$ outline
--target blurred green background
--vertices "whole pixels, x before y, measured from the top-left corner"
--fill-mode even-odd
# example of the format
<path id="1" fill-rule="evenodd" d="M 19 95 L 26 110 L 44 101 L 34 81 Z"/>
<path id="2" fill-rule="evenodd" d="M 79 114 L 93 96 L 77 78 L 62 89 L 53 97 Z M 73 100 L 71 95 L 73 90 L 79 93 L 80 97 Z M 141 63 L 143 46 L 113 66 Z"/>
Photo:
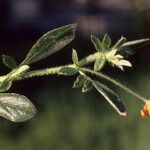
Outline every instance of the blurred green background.
<path id="1" fill-rule="evenodd" d="M 82 94 L 80 90 L 71 88 L 76 76 L 72 78 L 64 77 L 42 77 L 16 82 L 9 92 L 19 93 L 25 95 L 36 105 L 38 112 L 36 116 L 30 121 L 22 123 L 13 123 L 0 117 L 0 149 L 5 150 L 51 150 L 102 150 L 128 150 L 132 149 L 141 150 L 149 150 L 150 128 L 150 119 L 143 120 L 140 116 L 140 110 L 143 106 L 143 103 L 119 89 L 109 84 L 125 103 L 127 107 L 127 117 L 122 117 L 118 115 L 104 99 L 94 89 L 88 93 Z M 81 58 L 95 51 L 90 41 L 90 33 L 102 37 L 104 33 L 108 33 L 112 37 L 114 43 L 122 34 L 131 40 L 150 37 L 150 2 L 143 0 L 79 0 L 10 0 L 0 0 L 0 54 L 12 55 L 19 63 L 25 56 L 31 47 L 42 34 L 54 28 L 67 24 L 77 22 L 78 28 L 76 39 L 68 46 L 61 51 L 31 66 L 34 69 L 69 63 L 71 60 L 71 48 L 74 47 L 78 52 Z M 116 68 L 110 68 L 108 65 L 103 71 L 119 80 L 123 83 L 146 97 L 150 97 L 150 71 L 149 66 L 150 48 L 150 44 L 138 48 L 134 56 L 129 58 L 133 65 L 132 69 L 127 69 L 123 72 Z M 10 71 L 0 61 L 1 73 L 4 74 Z"/>

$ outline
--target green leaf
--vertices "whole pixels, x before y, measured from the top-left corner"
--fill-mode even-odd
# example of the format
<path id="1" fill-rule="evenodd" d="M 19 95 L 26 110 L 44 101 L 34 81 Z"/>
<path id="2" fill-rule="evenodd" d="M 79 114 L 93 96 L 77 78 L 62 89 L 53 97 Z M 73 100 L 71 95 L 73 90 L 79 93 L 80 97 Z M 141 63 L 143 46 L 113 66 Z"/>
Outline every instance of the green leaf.
<path id="1" fill-rule="evenodd" d="M 127 40 L 125 37 L 121 36 L 121 37 L 116 43 L 113 47 L 112 49 L 118 48 L 124 44 Z"/>
<path id="2" fill-rule="evenodd" d="M 95 47 L 95 49 L 99 52 L 103 51 L 102 50 L 102 44 L 100 40 L 96 37 L 92 35 L 91 36 L 91 41 Z"/>
<path id="3" fill-rule="evenodd" d="M 72 52 L 72 58 L 73 62 L 77 67 L 78 65 L 78 56 L 76 50 L 73 49 Z"/>
<path id="4" fill-rule="evenodd" d="M 109 103 L 120 115 L 125 116 L 126 116 L 126 109 L 124 104 L 120 99 L 116 93 L 104 85 L 96 81 L 92 81 L 92 82 L 94 86 L 97 90 Z"/>
<path id="5" fill-rule="evenodd" d="M 0 84 L 0 92 L 4 92 L 8 90 L 9 90 L 12 85 L 12 83 L 11 79 L 7 78 Z"/>
<path id="6" fill-rule="evenodd" d="M 109 35 L 105 34 L 102 42 L 102 47 L 103 51 L 106 51 L 110 48 L 111 44 L 111 37 L 110 39 Z"/>
<path id="7" fill-rule="evenodd" d="M 70 24 L 56 29 L 48 32 L 41 37 L 35 44 L 31 49 L 24 60 L 21 64 L 30 64 L 38 61 L 58 51 L 64 47 L 65 46 L 69 44 L 75 37 L 75 33 L 77 25 L 75 24 Z"/>
<path id="8" fill-rule="evenodd" d="M 80 74 L 77 78 L 75 82 L 74 83 L 73 88 L 78 88 L 82 87 L 82 91 L 83 93 L 87 92 L 91 90 L 93 86 L 90 78 L 87 76 Z"/>
<path id="9" fill-rule="evenodd" d="M 70 67 L 64 67 L 60 69 L 59 72 L 60 75 L 71 76 L 77 73 L 79 71 L 77 69 Z"/>
<path id="10" fill-rule="evenodd" d="M 137 40 L 126 42 L 121 46 L 124 47 L 132 46 L 145 43 L 150 41 L 150 39 L 148 38 L 144 39 Z"/>
<path id="11" fill-rule="evenodd" d="M 123 47 L 125 46 L 121 47 L 120 46 L 119 50 L 123 56 L 125 52 L 126 55 L 127 53 L 127 57 L 129 55 L 134 55 L 135 53 L 136 52 L 132 49 L 128 47 Z"/>
<path id="12" fill-rule="evenodd" d="M 1 116 L 11 121 L 16 122 L 22 122 L 30 119 L 35 115 L 36 111 L 36 109 L 32 102 L 26 97 L 25 96 L 13 93 L 1 93 L 0 96 L 0 116 Z"/>
<path id="13" fill-rule="evenodd" d="M 79 88 L 83 86 L 85 80 L 86 80 L 85 76 L 81 75 L 79 75 L 73 85 L 73 88 Z"/>
<path id="14" fill-rule="evenodd" d="M 0 83 L 0 92 L 5 92 L 10 89 L 10 88 L 12 85 L 12 83 L 13 79 L 27 71 L 29 68 L 29 66 L 28 65 L 24 65 L 22 66 L 21 66 L 11 71 L 6 77 L 3 82 Z"/>
<path id="15" fill-rule="evenodd" d="M 14 78 L 28 71 L 29 70 L 29 66 L 28 65 L 24 65 L 22 66 L 21 66 L 17 68 L 10 73 L 9 78 L 13 79 Z"/>
<path id="16" fill-rule="evenodd" d="M 104 65 L 106 61 L 104 58 L 100 58 L 102 59 L 97 59 L 94 64 L 94 71 L 100 71 Z"/>
<path id="17" fill-rule="evenodd" d="M 5 65 L 6 66 L 10 68 L 11 69 L 13 69 L 17 67 L 17 65 L 13 57 L 6 55 L 4 55 L 2 56 L 3 62 Z"/>
<path id="18" fill-rule="evenodd" d="M 83 94 L 84 93 L 87 92 L 91 90 L 93 86 L 91 80 L 87 79 L 84 81 L 84 83 L 82 89 Z"/>

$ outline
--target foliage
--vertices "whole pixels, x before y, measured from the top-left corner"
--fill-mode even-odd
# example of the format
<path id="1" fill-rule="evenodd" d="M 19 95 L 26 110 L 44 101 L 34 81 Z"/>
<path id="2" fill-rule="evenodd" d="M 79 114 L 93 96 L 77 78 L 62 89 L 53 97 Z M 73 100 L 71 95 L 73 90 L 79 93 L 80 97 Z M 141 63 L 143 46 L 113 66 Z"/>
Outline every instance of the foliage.
<path id="1" fill-rule="evenodd" d="M 109 35 L 105 34 L 102 41 L 98 38 L 92 35 L 91 40 L 97 52 L 86 57 L 81 60 L 79 60 L 76 50 L 72 49 L 72 58 L 73 64 L 43 69 L 30 71 L 30 64 L 34 63 L 58 51 L 71 42 L 75 38 L 76 24 L 71 24 L 53 30 L 48 32 L 41 37 L 33 46 L 22 62 L 18 66 L 14 59 L 10 56 L 3 55 L 3 63 L 12 70 L 6 75 L 0 77 L 0 116 L 8 119 L 14 122 L 20 122 L 25 121 L 31 118 L 35 115 L 36 111 L 35 107 L 29 99 L 24 96 L 18 94 L 10 93 L 2 93 L 9 90 L 14 81 L 19 80 L 30 78 L 35 76 L 52 75 L 61 75 L 70 76 L 78 74 L 77 78 L 73 85 L 74 88 L 82 88 L 83 93 L 90 91 L 94 87 L 109 103 L 120 115 L 125 116 L 126 114 L 126 108 L 124 104 L 116 93 L 98 80 L 97 78 L 95 81 L 94 76 L 99 78 L 107 80 L 126 91 L 127 92 L 140 99 L 146 103 L 147 100 L 120 83 L 104 74 L 102 72 L 103 67 L 108 63 L 119 68 L 123 70 L 123 66 L 132 67 L 131 63 L 124 58 L 124 53 L 130 54 L 130 47 L 139 44 L 149 41 L 149 39 L 144 39 L 133 41 L 126 42 L 126 38 L 122 37 L 112 46 L 112 41 Z M 91 68 L 90 64 L 94 63 L 94 67 Z"/>

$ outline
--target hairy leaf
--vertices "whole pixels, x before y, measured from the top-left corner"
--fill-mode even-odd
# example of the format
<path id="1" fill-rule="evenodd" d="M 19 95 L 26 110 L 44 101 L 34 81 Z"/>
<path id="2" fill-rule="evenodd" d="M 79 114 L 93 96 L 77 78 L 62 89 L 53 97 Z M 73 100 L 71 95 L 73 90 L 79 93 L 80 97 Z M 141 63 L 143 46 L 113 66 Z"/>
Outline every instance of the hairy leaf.
<path id="1" fill-rule="evenodd" d="M 60 75 L 71 76 L 77 73 L 79 71 L 77 69 L 70 67 L 64 67 L 60 69 L 59 72 Z"/>
<path id="2" fill-rule="evenodd" d="M 118 48 L 124 44 L 127 40 L 125 37 L 121 36 L 121 37 L 116 43 L 113 47 L 113 49 L 114 49 Z"/>
<path id="3" fill-rule="evenodd" d="M 4 81 L 0 83 L 0 92 L 7 92 L 5 91 L 9 90 L 10 86 L 11 87 L 13 79 L 15 78 L 21 74 L 22 74 L 28 70 L 29 68 L 29 66 L 28 65 L 25 65 L 21 66 L 11 71 L 7 76 Z"/>
<path id="4" fill-rule="evenodd" d="M 36 111 L 36 109 L 32 102 L 26 97 L 25 96 L 13 93 L 1 93 L 0 96 L 0 116 L 1 116 L 14 122 L 22 122 L 30 119 L 35 115 Z"/>
<path id="5" fill-rule="evenodd" d="M 9 89 L 12 85 L 12 80 L 10 78 L 6 78 L 0 85 L 0 92 L 4 92 L 8 90 L 9 90 Z"/>
<path id="6" fill-rule="evenodd" d="M 85 93 L 91 90 L 93 86 L 91 80 L 87 79 L 84 81 L 84 83 L 82 88 L 82 92 Z"/>
<path id="7" fill-rule="evenodd" d="M 148 37 L 147 39 L 143 39 L 137 40 L 126 42 L 121 46 L 124 47 L 132 46 L 145 43 L 150 41 L 150 39 Z"/>
<path id="8" fill-rule="evenodd" d="M 3 58 L 3 62 L 5 65 L 6 66 L 10 68 L 11 69 L 13 69 L 17 67 L 17 65 L 13 57 L 7 55 L 3 55 L 2 58 Z"/>
<path id="9" fill-rule="evenodd" d="M 29 66 L 27 65 L 23 65 L 19 67 L 18 68 L 11 72 L 9 78 L 13 78 L 26 72 L 29 70 Z"/>
<path id="10" fill-rule="evenodd" d="M 102 47 L 103 51 L 107 51 L 111 45 L 111 37 L 110 39 L 109 35 L 105 34 L 102 42 Z"/>
<path id="11" fill-rule="evenodd" d="M 63 47 L 67 45 L 75 38 L 76 24 L 70 24 L 56 29 L 48 32 L 41 37 L 35 44 L 31 49 L 22 63 L 23 64 L 30 64 L 38 61 L 58 51 L 63 48 Z"/>
<path id="12" fill-rule="evenodd" d="M 98 71 L 101 70 L 104 65 L 106 60 L 103 58 L 101 59 L 97 59 L 94 64 L 94 71 Z"/>
<path id="13" fill-rule="evenodd" d="M 126 54 L 127 56 L 130 55 L 134 55 L 135 53 L 136 52 L 132 49 L 128 47 L 123 47 L 125 46 L 121 47 L 120 46 L 119 51 L 122 55 Z"/>
<path id="14" fill-rule="evenodd" d="M 73 62 L 77 67 L 78 63 L 78 56 L 76 50 L 73 49 L 72 52 L 72 58 Z"/>
<path id="15" fill-rule="evenodd" d="M 86 80 L 85 76 L 81 75 L 79 75 L 73 85 L 73 88 L 79 88 L 83 86 L 85 80 Z"/>
<path id="16" fill-rule="evenodd" d="M 126 116 L 126 109 L 124 104 L 120 99 L 116 93 L 104 85 L 96 81 L 92 81 L 92 82 L 94 86 L 97 90 L 110 104 L 120 115 L 125 116 Z"/>
<path id="17" fill-rule="evenodd" d="M 91 41 L 95 47 L 95 49 L 99 52 L 103 51 L 102 50 L 102 44 L 100 40 L 96 37 L 92 35 L 91 36 Z"/>

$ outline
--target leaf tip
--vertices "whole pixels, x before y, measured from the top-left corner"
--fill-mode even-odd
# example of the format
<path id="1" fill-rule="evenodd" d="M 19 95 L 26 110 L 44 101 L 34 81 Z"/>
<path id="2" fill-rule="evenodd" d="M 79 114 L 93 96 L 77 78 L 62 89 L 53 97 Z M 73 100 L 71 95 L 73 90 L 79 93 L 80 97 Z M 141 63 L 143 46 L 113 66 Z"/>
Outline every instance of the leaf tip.
<path id="1" fill-rule="evenodd" d="M 77 23 L 74 23 L 69 25 L 73 30 L 74 34 L 76 30 L 78 25 Z"/>
<path id="2" fill-rule="evenodd" d="M 78 24 L 76 23 L 71 24 L 76 28 L 77 28 Z"/>
<path id="3" fill-rule="evenodd" d="M 119 112 L 120 115 L 124 117 L 128 116 L 127 115 L 127 113 L 125 112 Z"/>
<path id="4" fill-rule="evenodd" d="M 95 36 L 91 34 L 91 39 Z"/>

